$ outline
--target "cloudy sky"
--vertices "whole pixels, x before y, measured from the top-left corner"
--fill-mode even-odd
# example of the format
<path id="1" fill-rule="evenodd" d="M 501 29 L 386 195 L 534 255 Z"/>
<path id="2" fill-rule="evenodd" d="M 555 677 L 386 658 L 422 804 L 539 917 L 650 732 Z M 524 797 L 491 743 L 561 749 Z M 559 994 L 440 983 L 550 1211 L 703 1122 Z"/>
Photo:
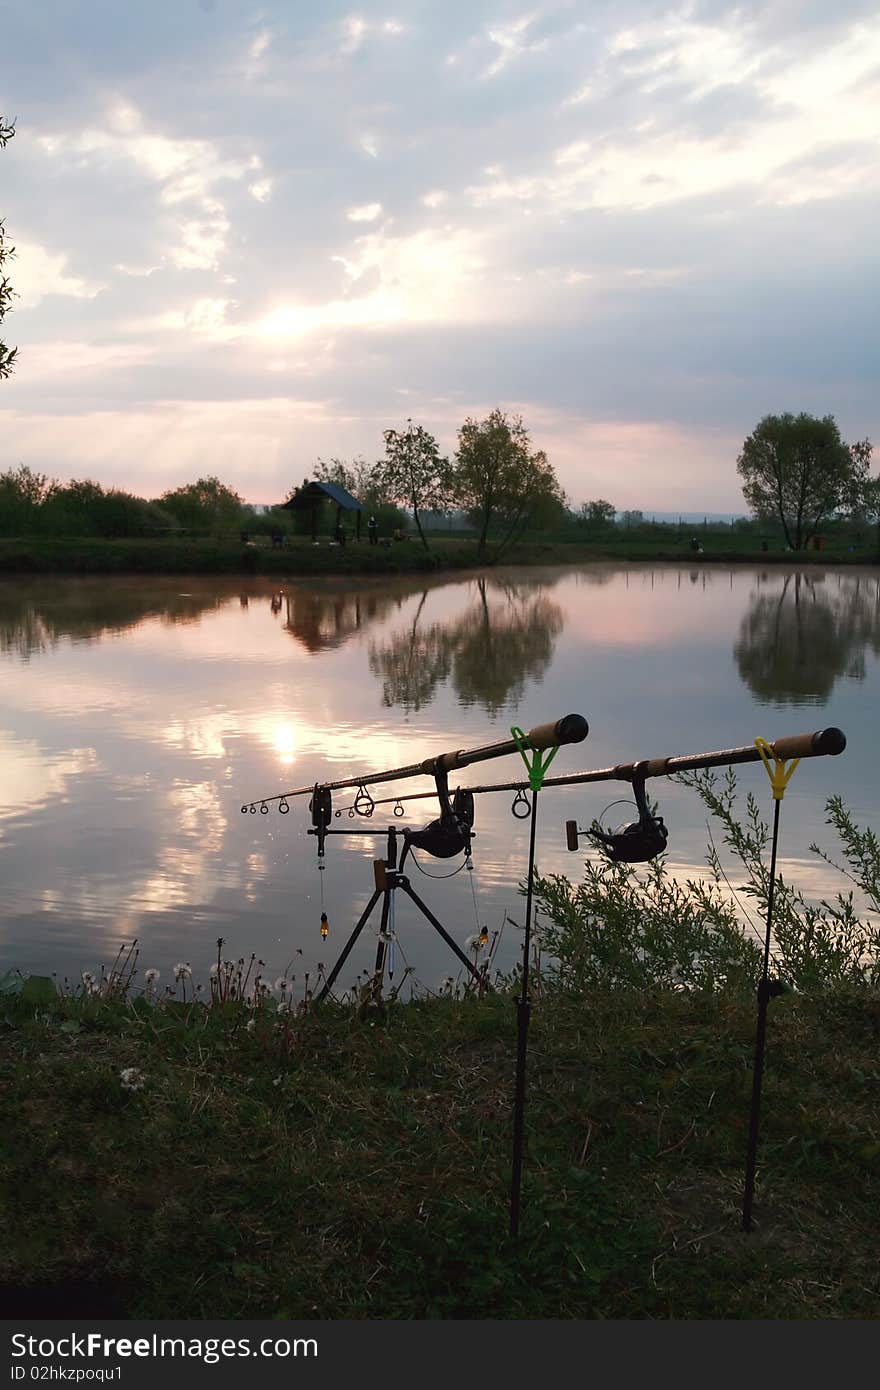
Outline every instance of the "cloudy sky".
<path id="1" fill-rule="evenodd" d="M 574 502 L 601 495 L 623 508 L 743 510 L 734 464 L 741 441 L 763 414 L 785 410 L 835 414 L 845 438 L 880 437 L 877 337 L 880 21 L 876 0 L 653 4 L 646 0 L 549 0 L 539 3 L 271 0 L 0 0 L 0 113 L 17 118 L 17 135 L 0 154 L 0 213 L 18 253 L 8 270 L 19 295 L 2 336 L 20 349 L 16 375 L 0 385 L 0 469 L 24 463 L 58 478 L 89 477 L 148 495 L 213 472 L 255 502 L 277 501 L 323 457 L 380 456 L 383 430 L 414 418 L 454 451 L 459 424 L 498 405 L 522 416 Z"/>

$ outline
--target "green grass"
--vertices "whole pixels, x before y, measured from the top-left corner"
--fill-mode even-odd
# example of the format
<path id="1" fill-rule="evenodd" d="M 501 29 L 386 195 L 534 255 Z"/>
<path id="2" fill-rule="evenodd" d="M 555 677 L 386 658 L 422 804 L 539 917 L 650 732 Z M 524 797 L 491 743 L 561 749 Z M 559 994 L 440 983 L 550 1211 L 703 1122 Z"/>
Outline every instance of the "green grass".
<path id="1" fill-rule="evenodd" d="M 315 547 L 305 538 L 297 538 L 289 548 L 277 551 L 265 546 L 247 547 L 233 539 L 198 539 L 109 540 L 42 537 L 0 540 L 0 575 L 52 573 L 95 574 L 253 574 L 281 576 L 335 574 L 376 575 L 464 569 L 493 561 L 493 547 L 484 563 L 479 561 L 474 538 L 440 536 L 432 538 L 428 552 L 417 539 L 407 539 L 388 548 L 352 542 L 343 548 L 323 543 Z M 500 559 L 505 564 L 567 564 L 595 560 L 692 562 L 694 566 L 709 563 L 814 564 L 877 563 L 876 548 L 868 545 L 852 551 L 843 540 L 823 552 L 810 551 L 793 555 L 775 541 L 767 554 L 753 538 L 711 532 L 701 538 L 705 554 L 694 558 L 689 548 L 689 535 L 680 540 L 674 534 L 631 535 L 614 531 L 606 537 L 576 540 L 554 537 L 526 539 L 505 549 Z"/>
<path id="2" fill-rule="evenodd" d="M 754 1000 L 682 993 L 620 991 L 579 998 L 546 992 L 532 1013 L 521 1239 L 507 1236 L 515 1012 L 510 998 L 423 1001 L 365 1013 L 328 1006 L 297 1017 L 283 1032 L 266 1013 L 251 1034 L 234 1008 L 197 1015 L 62 1000 L 40 1008 L 12 998 L 0 1009 L 0 1192 L 4 1213 L 0 1288 L 109 1280 L 129 1317 L 520 1318 L 856 1318 L 880 1314 L 876 1237 L 879 1183 L 877 1003 L 844 995 L 787 997 L 771 1005 L 754 1233 L 746 1237 L 739 1225 L 755 1016 Z M 143 1089 L 127 1093 L 118 1078 L 126 1066 L 145 1072 Z"/>

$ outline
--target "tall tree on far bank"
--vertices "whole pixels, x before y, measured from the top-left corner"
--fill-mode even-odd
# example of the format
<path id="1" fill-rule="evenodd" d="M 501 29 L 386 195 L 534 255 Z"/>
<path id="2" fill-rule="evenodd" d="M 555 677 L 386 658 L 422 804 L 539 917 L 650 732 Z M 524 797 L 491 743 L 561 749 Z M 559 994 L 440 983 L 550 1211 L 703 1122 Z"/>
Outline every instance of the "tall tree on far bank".
<path id="1" fill-rule="evenodd" d="M 173 515 L 180 525 L 191 529 L 208 531 L 213 529 L 237 524 L 240 519 L 243 500 L 241 496 L 214 476 L 199 478 L 196 482 L 164 492 L 159 500 L 160 505 Z"/>
<path id="2" fill-rule="evenodd" d="M 873 446 L 869 439 L 865 438 L 849 447 L 856 466 L 856 475 L 853 481 L 849 508 L 851 519 L 857 523 L 864 522 L 876 525 L 878 555 L 880 555 L 880 475 L 872 478 L 869 472 Z"/>
<path id="3" fill-rule="evenodd" d="M 493 522 L 499 522 L 507 529 L 500 548 L 509 543 L 530 519 L 534 521 L 540 512 L 552 513 L 564 506 L 564 499 L 553 469 L 543 451 L 532 452 L 531 440 L 520 416 L 509 420 L 505 412 L 496 407 L 481 423 L 468 418 L 459 431 L 459 446 L 453 479 L 456 501 L 473 516 L 479 528 L 478 555 L 485 557 L 489 530 Z"/>
<path id="4" fill-rule="evenodd" d="M 0 325 L 8 309 L 11 299 L 15 293 L 3 271 L 5 261 L 13 256 L 15 248 L 4 244 L 4 223 L 0 218 Z M 8 349 L 4 342 L 0 339 L 0 379 L 7 378 L 12 370 L 17 353 L 17 348 Z M 0 116 L 0 149 L 15 135 L 15 123 Z"/>
<path id="5" fill-rule="evenodd" d="M 745 441 L 736 467 L 743 481 L 743 496 L 757 518 L 775 516 L 781 523 L 788 544 L 795 552 L 803 549 L 818 530 L 822 522 L 839 509 L 851 505 L 852 499 L 858 492 L 867 466 L 862 445 L 849 446 L 843 441 L 833 415 L 817 418 L 803 412 L 797 416 L 788 414 L 764 417 Z"/>
<path id="6" fill-rule="evenodd" d="M 379 466 L 383 486 L 389 500 L 412 508 L 415 524 L 425 549 L 430 549 L 421 525 L 420 511 L 443 511 L 448 507 L 450 498 L 450 470 L 448 460 L 440 456 L 436 439 L 421 426 L 414 426 L 412 420 L 408 418 L 406 429 L 402 431 L 391 429 L 384 431 L 386 456 Z"/>
<path id="7" fill-rule="evenodd" d="M 606 528 L 614 522 L 616 515 L 616 506 L 603 498 L 582 502 L 578 516 L 581 522 L 591 528 Z"/>

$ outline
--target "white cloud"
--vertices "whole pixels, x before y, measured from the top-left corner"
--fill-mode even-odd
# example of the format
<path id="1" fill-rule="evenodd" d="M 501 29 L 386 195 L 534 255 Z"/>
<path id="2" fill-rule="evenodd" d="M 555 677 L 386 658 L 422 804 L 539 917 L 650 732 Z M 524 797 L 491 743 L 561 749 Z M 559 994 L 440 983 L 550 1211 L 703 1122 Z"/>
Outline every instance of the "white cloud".
<path id="1" fill-rule="evenodd" d="M 361 15 L 351 15 L 342 20 L 340 48 L 343 53 L 347 55 L 352 54 L 357 51 L 365 40 L 368 30 L 368 25 Z"/>
<path id="2" fill-rule="evenodd" d="M 76 134 L 42 136 L 43 149 L 54 158 L 64 157 L 86 167 L 104 168 L 109 174 L 117 163 L 128 164 L 160 188 L 160 203 L 167 207 L 196 202 L 203 216 L 181 225 L 182 240 L 168 251 L 173 263 L 183 269 L 214 269 L 225 248 L 228 226 L 224 206 L 214 192 L 219 183 L 242 180 L 254 166 L 254 157 L 249 160 L 223 158 L 213 143 L 204 139 L 175 138 L 147 129 L 143 115 L 133 106 L 119 100 L 108 108 L 106 127 L 88 127 Z"/>
<path id="3" fill-rule="evenodd" d="M 527 32 L 538 17 L 538 12 L 533 12 L 503 25 L 496 26 L 488 30 L 488 38 L 500 50 L 496 58 L 483 73 L 484 78 L 492 78 L 504 70 L 510 62 L 531 51 L 538 51 L 546 47 L 546 40 L 529 43 L 526 39 Z"/>
<path id="4" fill-rule="evenodd" d="M 249 48 L 249 56 L 252 60 L 256 61 L 263 57 L 268 50 L 271 40 L 271 31 L 267 29 L 263 29 L 254 39 Z"/>
<path id="5" fill-rule="evenodd" d="M 448 194 L 441 190 L 433 190 L 423 195 L 421 200 L 424 206 L 433 209 L 440 207 L 448 201 Z"/>
<path id="6" fill-rule="evenodd" d="M 135 330 L 184 332 L 214 340 L 225 340 L 239 336 L 241 330 L 226 323 L 227 311 L 234 302 L 223 298 L 202 297 L 186 309 L 171 310 L 132 326 Z"/>
<path id="7" fill-rule="evenodd" d="M 376 136 L 369 133 L 364 133 L 359 140 L 359 148 L 371 158 L 377 158 L 379 153 L 379 144 Z"/>
<path id="8" fill-rule="evenodd" d="M 170 250 L 170 258 L 178 269 L 212 270 L 217 268 L 226 246 L 226 236 L 229 230 L 229 223 L 223 214 L 215 214 L 209 217 L 191 220 L 178 225 L 180 239 L 179 244 Z"/>
<path id="9" fill-rule="evenodd" d="M 68 256 L 63 253 L 53 253 L 41 245 L 18 237 L 16 241 L 16 252 L 14 266 L 14 288 L 19 298 L 15 306 L 25 309 L 32 309 L 48 296 L 56 295 L 84 299 L 94 299 L 105 286 L 99 284 L 91 284 L 79 277 L 66 274 Z"/>
<path id="10" fill-rule="evenodd" d="M 490 297 L 482 298 L 474 292 L 486 263 L 480 239 L 462 230 L 447 228 L 436 232 L 427 230 L 396 238 L 383 231 L 359 238 L 349 253 L 331 258 L 343 268 L 346 283 L 344 295 L 323 303 L 283 302 L 244 331 L 245 336 L 270 339 L 298 338 L 322 330 L 387 326 L 410 323 L 449 322 L 458 317 L 474 322 L 498 309 Z"/>
<path id="11" fill-rule="evenodd" d="M 151 276 L 155 271 L 161 268 L 161 263 L 142 267 L 128 266 L 121 263 L 116 263 L 113 267 L 114 270 L 129 277 L 144 278 Z"/>
<path id="12" fill-rule="evenodd" d="M 273 181 L 269 178 L 265 178 L 248 186 L 248 190 L 252 196 L 259 202 L 266 202 L 271 195 L 273 187 Z"/>
<path id="13" fill-rule="evenodd" d="M 29 384 L 69 377 L 84 377 L 97 372 L 104 380 L 109 373 L 141 365 L 154 357 L 153 349 L 144 344 L 113 343 L 100 345 L 77 340 L 63 340 L 59 339 L 29 343 L 27 349 L 27 379 Z"/>
<path id="14" fill-rule="evenodd" d="M 382 213 L 382 205 L 379 203 L 371 203 L 350 209 L 347 214 L 348 220 L 354 222 L 371 222 L 376 220 Z"/>

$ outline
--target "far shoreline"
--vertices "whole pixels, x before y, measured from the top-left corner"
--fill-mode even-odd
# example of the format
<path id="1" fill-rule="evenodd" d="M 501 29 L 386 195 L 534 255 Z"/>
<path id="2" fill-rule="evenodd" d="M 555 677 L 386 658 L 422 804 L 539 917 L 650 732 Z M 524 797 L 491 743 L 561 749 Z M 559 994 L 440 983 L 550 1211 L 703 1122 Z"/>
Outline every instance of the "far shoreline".
<path id="1" fill-rule="evenodd" d="M 871 566 L 880 563 L 876 550 L 842 545 L 794 553 L 776 542 L 767 550 L 731 545 L 729 537 L 709 533 L 702 541 L 702 552 L 693 554 L 689 541 L 660 541 L 655 538 L 590 541 L 526 540 L 507 547 L 499 555 L 491 545 L 487 555 L 480 558 L 476 540 L 438 537 L 427 551 L 418 539 L 405 539 L 383 548 L 356 541 L 344 546 L 297 539 L 292 545 L 277 550 L 268 545 L 246 546 L 223 539 L 154 540 L 24 539 L 0 541 L 0 578 L 24 578 L 51 575 L 228 575 L 287 578 L 330 577 L 391 577 L 404 574 L 451 573 L 464 570 L 487 572 L 511 566 L 572 565 L 594 562 L 617 563 L 635 562 L 686 564 L 694 568 L 717 565 Z"/>

